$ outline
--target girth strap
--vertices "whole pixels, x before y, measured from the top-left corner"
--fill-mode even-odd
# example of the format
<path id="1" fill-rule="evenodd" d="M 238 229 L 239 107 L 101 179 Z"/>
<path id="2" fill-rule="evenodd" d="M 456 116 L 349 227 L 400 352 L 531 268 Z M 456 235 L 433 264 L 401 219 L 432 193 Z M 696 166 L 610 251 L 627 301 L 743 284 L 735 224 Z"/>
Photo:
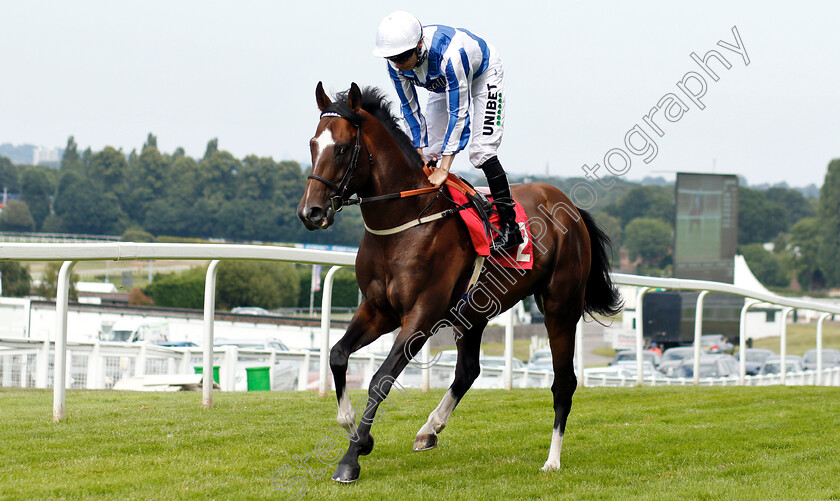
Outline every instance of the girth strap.
<path id="1" fill-rule="evenodd" d="M 389 229 L 381 230 L 376 230 L 369 227 L 365 224 L 365 228 L 369 233 L 382 236 L 396 234 L 419 225 L 427 223 L 450 216 L 456 212 L 454 209 L 448 209 L 429 216 L 423 216 L 404 224 Z"/>

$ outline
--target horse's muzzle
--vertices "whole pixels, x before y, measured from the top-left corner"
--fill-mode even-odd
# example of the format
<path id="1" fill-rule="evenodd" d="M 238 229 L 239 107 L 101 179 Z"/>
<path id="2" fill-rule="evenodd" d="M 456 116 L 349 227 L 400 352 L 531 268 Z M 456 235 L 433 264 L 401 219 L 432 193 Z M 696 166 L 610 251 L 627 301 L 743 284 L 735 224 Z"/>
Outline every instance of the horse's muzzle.
<path id="1" fill-rule="evenodd" d="M 298 212 L 298 216 L 302 221 L 307 229 L 311 231 L 328 228 L 333 222 L 334 214 L 330 207 L 325 210 L 321 207 L 316 206 L 307 208 L 303 206 Z"/>

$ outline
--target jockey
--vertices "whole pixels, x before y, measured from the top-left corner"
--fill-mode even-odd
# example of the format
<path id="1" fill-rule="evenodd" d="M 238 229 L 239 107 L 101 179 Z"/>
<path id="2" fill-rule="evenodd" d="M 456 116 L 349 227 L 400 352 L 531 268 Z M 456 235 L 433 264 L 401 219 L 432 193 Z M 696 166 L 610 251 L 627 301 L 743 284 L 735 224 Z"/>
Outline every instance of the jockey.
<path id="1" fill-rule="evenodd" d="M 494 239 L 490 249 L 498 251 L 522 244 L 523 238 L 517 223 L 508 180 L 496 153 L 502 138 L 504 123 L 504 74 L 500 56 L 494 47 L 465 29 L 436 25 L 422 26 L 418 19 L 406 12 L 398 11 L 387 16 L 379 25 L 373 55 L 386 58 L 388 70 L 401 102 L 402 113 L 409 127 L 414 146 L 424 159 L 423 148 L 427 148 L 431 156 L 441 157 L 440 166 L 428 178 L 437 187 L 445 182 L 455 155 L 470 143 L 469 160 L 475 166 L 483 170 L 500 217 L 500 235 Z M 429 92 L 425 117 L 420 108 L 415 86 L 426 88 Z"/>

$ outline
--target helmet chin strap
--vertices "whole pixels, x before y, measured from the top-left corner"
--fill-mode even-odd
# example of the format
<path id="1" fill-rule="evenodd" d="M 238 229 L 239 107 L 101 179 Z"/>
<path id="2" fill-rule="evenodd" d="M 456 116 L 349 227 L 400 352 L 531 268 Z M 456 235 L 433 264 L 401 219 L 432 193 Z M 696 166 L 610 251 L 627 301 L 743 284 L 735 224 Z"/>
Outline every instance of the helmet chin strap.
<path id="1" fill-rule="evenodd" d="M 425 45 L 423 37 L 420 41 L 422 44 L 420 48 L 416 49 L 417 59 L 416 67 L 422 64 L 426 59 L 428 55 L 428 50 Z"/>

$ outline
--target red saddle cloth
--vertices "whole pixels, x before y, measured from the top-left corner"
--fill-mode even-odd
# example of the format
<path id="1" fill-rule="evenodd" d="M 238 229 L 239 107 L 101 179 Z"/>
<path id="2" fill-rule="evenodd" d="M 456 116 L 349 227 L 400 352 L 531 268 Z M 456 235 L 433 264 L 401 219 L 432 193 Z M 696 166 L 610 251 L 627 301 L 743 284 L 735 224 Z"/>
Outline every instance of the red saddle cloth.
<path id="1" fill-rule="evenodd" d="M 467 227 L 474 247 L 479 256 L 489 256 L 489 260 L 494 263 L 505 267 L 518 269 L 529 270 L 533 268 L 533 248 L 527 214 L 520 204 L 516 203 L 515 207 L 516 219 L 522 232 L 524 243 L 516 247 L 506 250 L 502 254 L 496 253 L 491 255 L 490 245 L 496 233 L 485 228 L 485 224 L 478 215 L 473 207 L 458 212 Z M 469 203 L 467 196 L 457 189 L 448 185 L 449 190 L 453 200 L 460 205 Z M 499 216 L 495 213 L 490 216 L 491 223 L 498 229 Z M 489 194 L 482 189 L 482 193 Z"/>

